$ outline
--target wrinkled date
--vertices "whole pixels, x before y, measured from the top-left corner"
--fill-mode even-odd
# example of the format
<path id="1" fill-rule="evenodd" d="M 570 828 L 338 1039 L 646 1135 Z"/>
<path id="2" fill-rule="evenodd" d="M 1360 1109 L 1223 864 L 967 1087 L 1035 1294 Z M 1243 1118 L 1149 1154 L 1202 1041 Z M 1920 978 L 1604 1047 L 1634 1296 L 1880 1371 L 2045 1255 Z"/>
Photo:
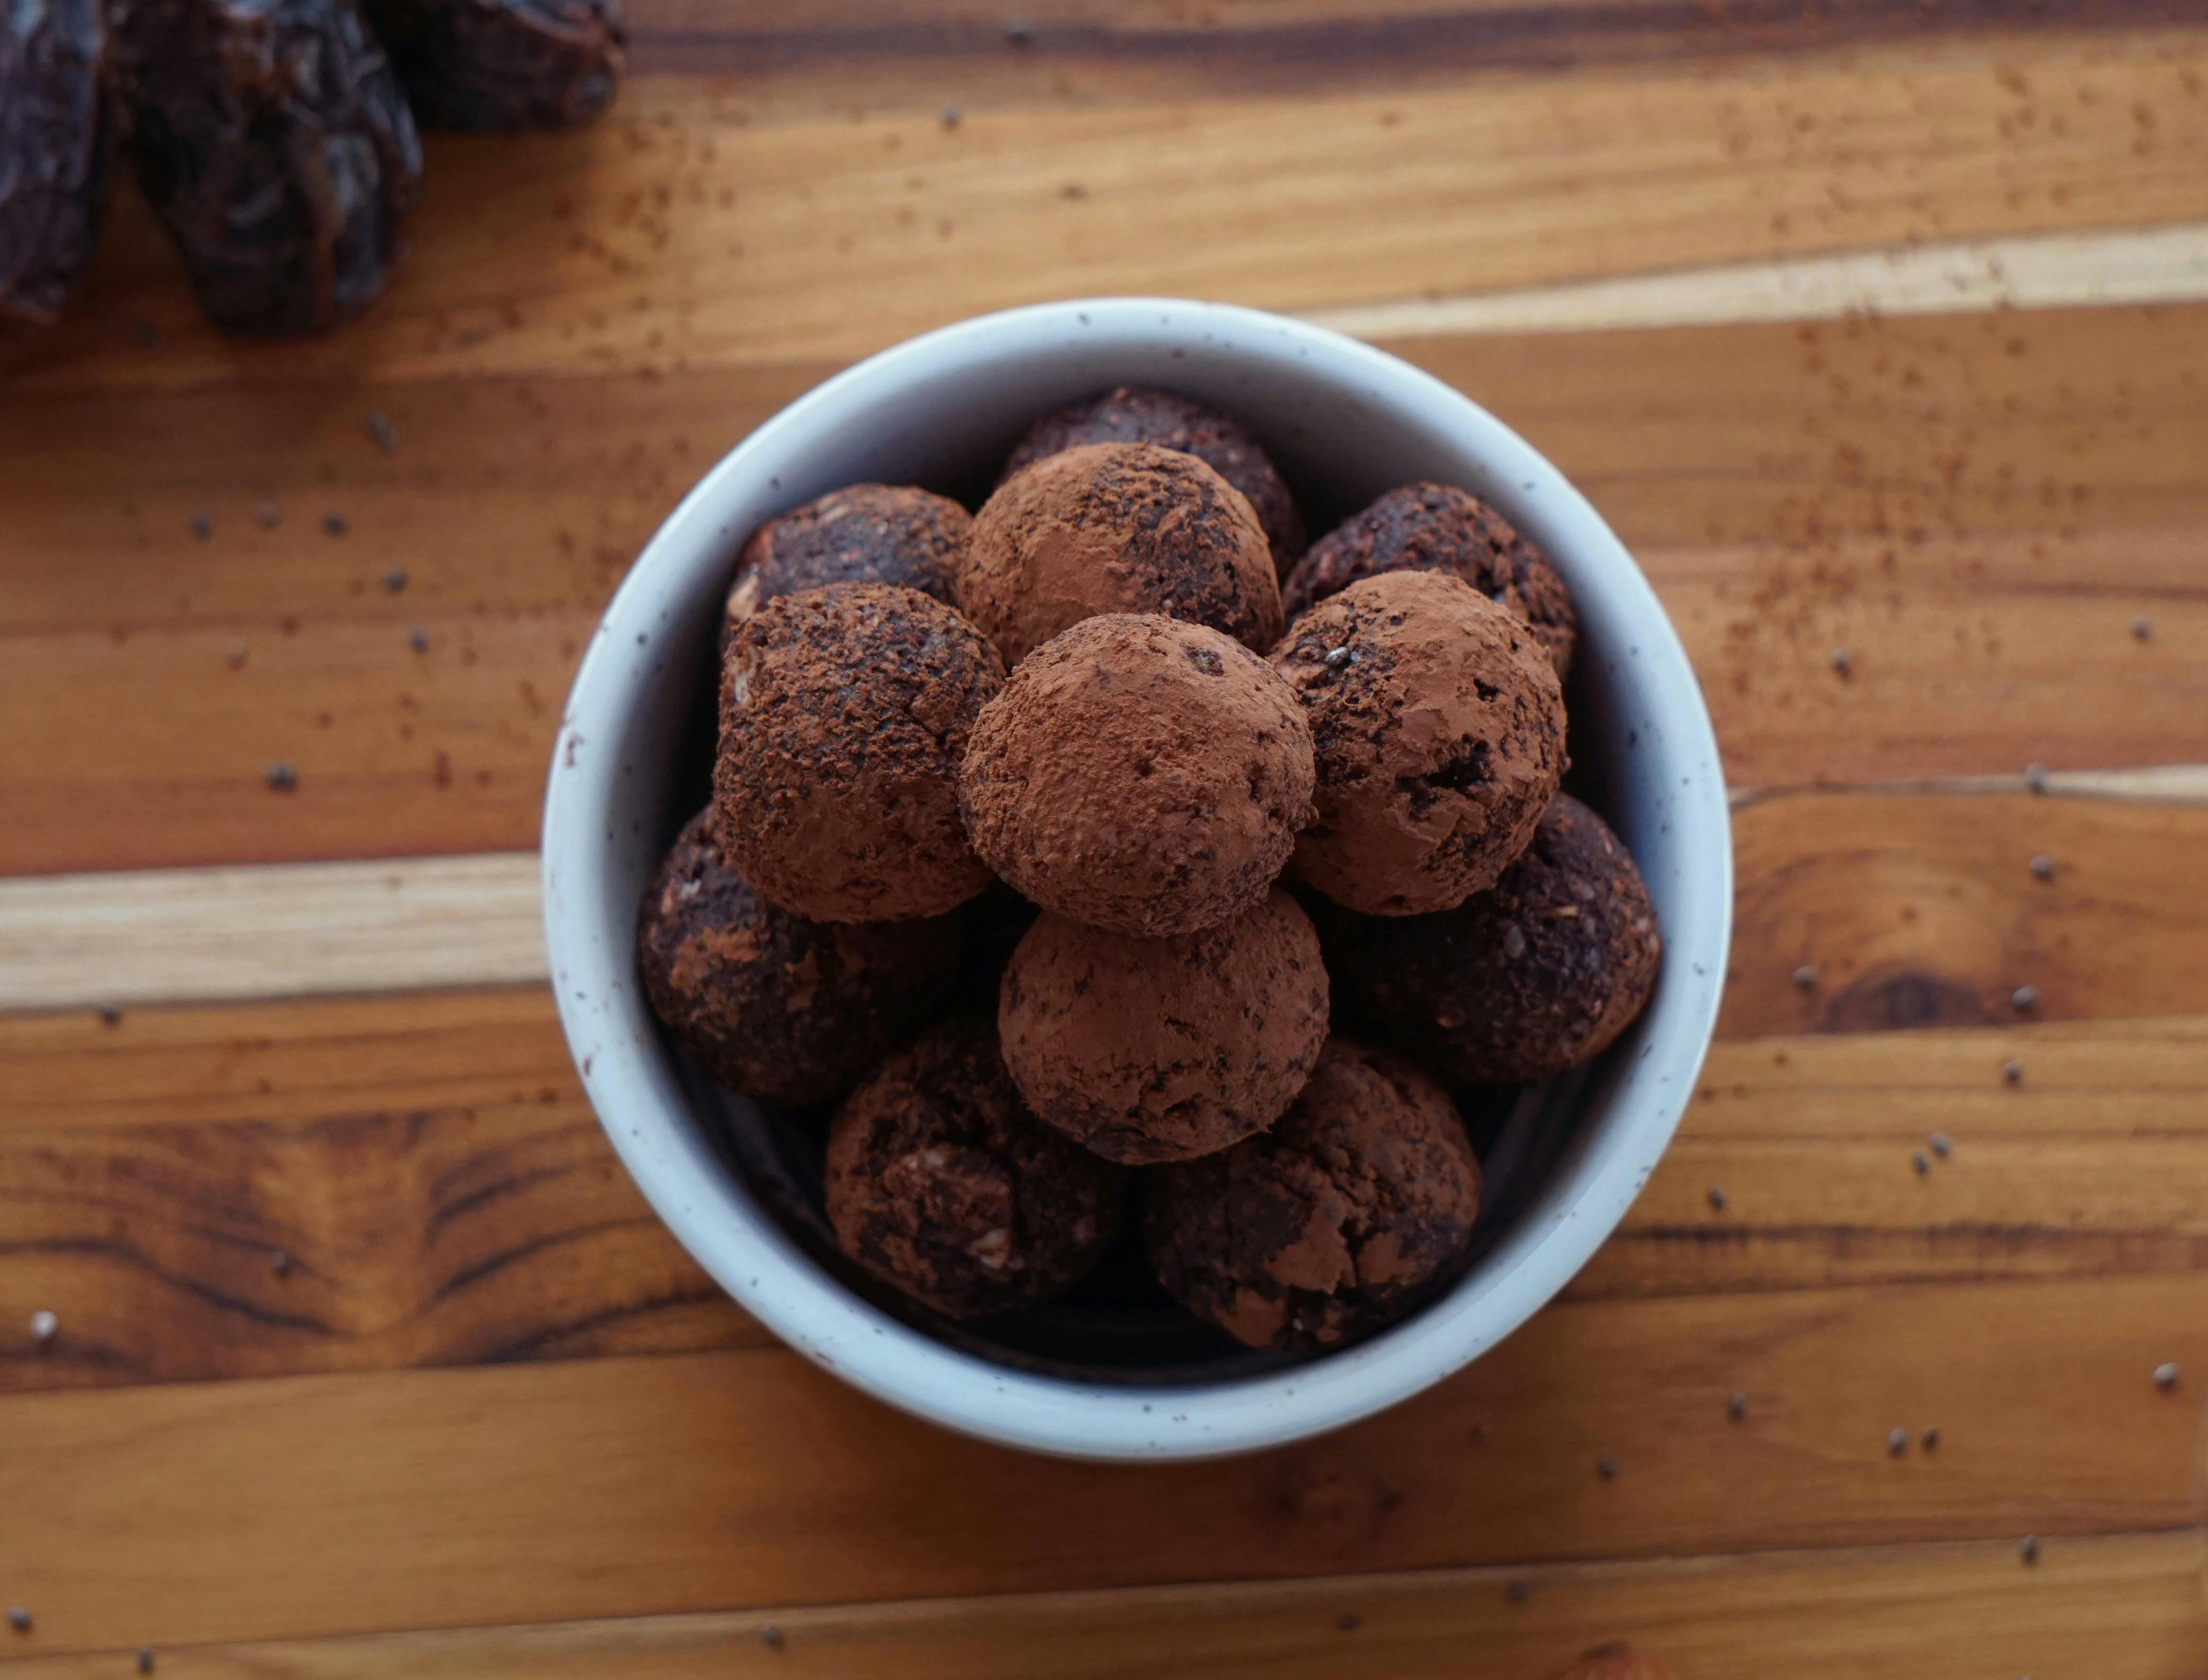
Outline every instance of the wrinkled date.
<path id="1" fill-rule="evenodd" d="M 427 126 L 466 129 L 571 127 L 593 119 L 610 103 L 621 68 L 626 28 L 621 0 L 368 0 L 369 19 L 389 50 L 417 117 Z"/>
<path id="2" fill-rule="evenodd" d="M 98 0 L 0 0 L 0 309 L 42 321 L 52 320 L 91 259 L 99 227 L 113 152 L 114 128 L 105 89 L 107 42 Z"/>
<path id="3" fill-rule="evenodd" d="M 243 336 L 295 336 L 324 331 L 361 313 L 381 291 L 397 254 L 399 224 L 418 194 L 422 162 L 417 134 L 388 62 L 351 0 L 115 0 L 111 13 L 133 127 L 131 150 L 141 185 L 177 242 L 201 308 L 224 332 Z"/>

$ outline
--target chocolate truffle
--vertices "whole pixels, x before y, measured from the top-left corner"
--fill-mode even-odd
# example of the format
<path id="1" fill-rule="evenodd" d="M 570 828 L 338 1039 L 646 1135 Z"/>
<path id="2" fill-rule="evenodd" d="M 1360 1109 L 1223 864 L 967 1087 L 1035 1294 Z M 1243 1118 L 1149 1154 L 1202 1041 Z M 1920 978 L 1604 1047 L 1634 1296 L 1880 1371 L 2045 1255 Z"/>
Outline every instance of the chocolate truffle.
<path id="1" fill-rule="evenodd" d="M 960 1019 L 932 1028 L 890 1058 L 846 1099 L 832 1121 L 826 1149 L 825 1189 L 827 1215 L 843 1252 L 874 1274 L 951 1318 L 967 1318 L 1030 1304 L 1060 1292 L 1089 1270 L 1113 1234 L 1122 1178 L 1120 1169 L 1080 1150 L 1028 1112 L 999 1055 L 995 1032 L 986 1017 Z"/>
<path id="2" fill-rule="evenodd" d="M 1475 1085 L 1514 1085 L 1547 1078 L 1598 1055 L 1636 1018 L 1653 991 L 1661 952 L 1656 918 L 1641 876 L 1627 849 L 1599 816 L 1577 800 L 1560 793 L 1543 815 L 1530 845 L 1491 889 L 1438 914 L 1406 918 L 1322 915 L 1322 932 L 1345 1003 L 1407 1053 L 1451 1079 Z"/>
<path id="3" fill-rule="evenodd" d="M 1260 658 L 1219 631 L 1153 615 L 1116 614 L 1086 619 L 1029 656 L 980 714 L 959 777 L 959 800 L 975 851 L 1028 900 L 1077 920 L 1143 937 L 1185 932 L 1225 921 L 1257 900 L 1284 864 L 1310 812 L 1314 771 L 1310 730 L 1293 690 Z"/>
<path id="4" fill-rule="evenodd" d="M 1395 571 L 1354 583 L 1309 611 L 1271 656 L 1307 707 L 1317 755 L 1317 823 L 1299 839 L 1293 865 L 1301 878 L 1345 906 L 1374 914 L 1403 915 L 1448 909 L 1490 886 L 1528 841 L 1565 768 L 1565 718 L 1560 685 L 1545 650 L 1525 623 L 1447 572 Z"/>
<path id="5" fill-rule="evenodd" d="M 953 605 L 953 564 L 966 542 L 971 518 L 958 503 L 916 487 L 860 484 L 837 490 L 767 520 L 746 541 L 726 608 L 731 630 L 767 602 L 786 595 L 837 583 L 872 583 L 905 586 Z"/>
<path id="6" fill-rule="evenodd" d="M 1096 1153 L 1131 1165 L 1184 1159 L 1221 1150 L 1274 1122 L 1301 1089 L 1327 1036 L 1330 990 L 1316 931 L 1296 901 L 1279 889 L 1227 924 L 1164 939 L 1135 939 L 1044 914 L 1017 948 L 1002 980 L 999 1019 L 1005 1062 L 1034 1112 Z"/>
<path id="7" fill-rule="evenodd" d="M 1003 667 L 986 641 L 951 607 L 915 590 L 884 584 L 836 584 L 771 601 L 735 631 L 724 661 L 715 786 L 719 831 L 730 861 L 765 899 L 798 914 L 830 922 L 888 920 L 940 914 L 983 890 L 989 875 L 967 843 L 959 819 L 955 777 L 976 715 L 1003 684 Z"/>
<path id="8" fill-rule="evenodd" d="M 1081 445 L 1044 458 L 999 487 L 976 516 L 955 586 L 959 607 L 990 637 L 1009 667 L 1072 625 L 1099 613 L 1157 613 L 1209 625 L 1263 652 L 1277 639 L 1284 625 L 1276 577 L 1265 537 L 1247 500 L 1197 457 L 1141 443 Z"/>
<path id="9" fill-rule="evenodd" d="M 1406 1315 L 1467 1251 L 1480 1201 L 1481 1172 L 1447 1093 L 1408 1063 L 1337 1037 L 1329 1040 L 1304 1091 L 1275 1127 L 1221 1153 L 1161 1169 L 1150 1175 L 1148 1239 L 1154 1265 L 1167 1293 L 1250 1347 L 1317 1350 L 1379 1329 Z"/>
<path id="10" fill-rule="evenodd" d="M 1539 551 L 1485 502 L 1454 487 L 1421 481 L 1391 490 L 1311 546 L 1283 584 L 1284 605 L 1292 622 L 1317 602 L 1364 578 L 1398 570 L 1451 572 L 1530 625 L 1545 649 L 1560 680 L 1568 675 L 1577 633 L 1575 613 L 1564 580 Z"/>
<path id="11" fill-rule="evenodd" d="M 1150 388 L 1122 386 L 1071 405 L 1037 421 L 1010 456 L 999 481 L 1008 479 L 1037 461 L 1077 445 L 1107 442 L 1143 443 L 1189 454 L 1203 461 L 1249 500 L 1264 530 L 1277 571 L 1283 575 L 1306 548 L 1305 528 L 1290 492 L 1274 463 L 1242 427 L 1226 416 L 1173 393 Z"/>
<path id="12" fill-rule="evenodd" d="M 639 967 L 651 1007 L 679 1042 L 719 1083 L 764 1101 L 801 1105 L 834 1097 L 915 1026 L 947 1004 L 956 984 L 961 931 L 953 918 L 841 925 L 812 922 L 766 903 L 730 865 L 718 843 L 710 806 L 687 824 L 656 872 L 642 900 L 638 933 Z"/>

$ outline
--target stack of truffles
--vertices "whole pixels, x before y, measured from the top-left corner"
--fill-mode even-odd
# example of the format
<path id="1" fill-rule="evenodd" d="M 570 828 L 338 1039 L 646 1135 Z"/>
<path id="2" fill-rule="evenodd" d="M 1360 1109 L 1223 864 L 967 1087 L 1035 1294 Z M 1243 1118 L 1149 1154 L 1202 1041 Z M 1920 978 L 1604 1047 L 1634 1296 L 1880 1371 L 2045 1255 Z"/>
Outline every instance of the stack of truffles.
<path id="1" fill-rule="evenodd" d="M 1252 1347 L 1322 1350 L 1394 1323 L 1448 1282 L 1472 1243 L 1482 1174 L 1451 1092 L 1540 1080 L 1600 1053 L 1647 1002 L 1659 960 L 1656 920 L 1632 858 L 1599 816 L 1560 790 L 1575 614 L 1558 572 L 1495 511 L 1461 489 L 1422 482 L 1392 491 L 1306 548 L 1297 505 L 1275 466 L 1234 421 L 1167 392 L 1119 388 L 1037 422 L 978 514 L 921 488 L 855 485 L 771 519 L 744 546 L 726 610 L 713 800 L 682 832 L 647 890 L 639 930 L 642 978 L 660 1019 L 717 1081 L 771 1103 L 826 1106 L 825 1213 L 849 1257 L 909 1297 L 962 1320 L 1028 1306 L 1078 1284 L 1128 1221 L 1139 1220 L 1157 1282 L 1187 1310 Z"/>

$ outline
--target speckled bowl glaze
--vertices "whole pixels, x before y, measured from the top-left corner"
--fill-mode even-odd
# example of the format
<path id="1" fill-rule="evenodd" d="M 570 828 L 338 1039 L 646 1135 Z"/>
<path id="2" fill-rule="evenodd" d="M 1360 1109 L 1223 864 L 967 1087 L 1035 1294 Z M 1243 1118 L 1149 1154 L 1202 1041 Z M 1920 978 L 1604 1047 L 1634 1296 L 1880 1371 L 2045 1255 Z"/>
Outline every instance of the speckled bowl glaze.
<path id="1" fill-rule="evenodd" d="M 680 1241 L 725 1288 L 793 1348 L 872 1395 L 951 1429 L 1030 1450 L 1105 1461 L 1191 1459 L 1277 1445 L 1342 1426 L 1428 1388 L 1497 1344 L 1556 1294 L 1612 1231 L 1656 1166 L 1689 1097 L 1717 1013 L 1732 902 L 1730 828 L 1719 756 L 1705 704 L 1678 639 L 1631 555 L 1559 470 L 1474 402 L 1408 364 L 1338 334 L 1248 308 L 1168 300 L 1117 297 L 1035 306 L 950 326 L 886 350 L 830 380 L 761 426 L 707 473 L 648 544 L 604 614 L 569 696 L 550 773 L 542 843 L 546 930 L 559 1010 L 589 1095 L 628 1172 Z M 774 1135 L 741 1100 L 711 1090 L 669 1048 L 651 1015 L 634 972 L 634 930 L 640 892 L 664 846 L 694 806 L 719 616 L 739 544 L 762 517 L 851 481 L 911 482 L 974 497 L 1034 416 L 1121 382 L 1167 386 L 1227 411 L 1259 439 L 1295 486 L 1315 533 L 1389 487 L 1422 478 L 1459 484 L 1491 502 L 1545 549 L 1574 589 L 1582 637 L 1569 690 L 1575 789 L 1603 812 L 1633 850 L 1659 915 L 1667 951 L 1653 1001 L 1635 1025 L 1594 1065 L 1521 1097 L 1485 1149 L 1489 1205 L 1473 1257 L 1447 1292 L 1389 1332 L 1317 1360 L 1186 1346 L 1137 1318 L 1053 1323 L 1026 1341 L 929 1320 L 866 1288 L 826 1250 L 771 1145 L 737 1141 Z"/>

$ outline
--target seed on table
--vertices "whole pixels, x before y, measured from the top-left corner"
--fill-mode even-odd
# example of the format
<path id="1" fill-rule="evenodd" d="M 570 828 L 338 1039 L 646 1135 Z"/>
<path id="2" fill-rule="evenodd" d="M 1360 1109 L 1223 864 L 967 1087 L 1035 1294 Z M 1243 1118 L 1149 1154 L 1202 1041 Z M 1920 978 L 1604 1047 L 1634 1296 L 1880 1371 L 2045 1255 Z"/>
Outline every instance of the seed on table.
<path id="1" fill-rule="evenodd" d="M 1361 1625 L 1361 1618 L 1356 1612 L 1346 1612 L 1338 1617 L 1336 1624 L 1339 1630 L 1345 1633 L 1356 1631 Z"/>
<path id="2" fill-rule="evenodd" d="M 2036 761 L 2027 764 L 2024 774 L 2027 788 L 2034 794 L 2044 795 L 2049 790 L 2049 774 L 2043 763 Z"/>
<path id="3" fill-rule="evenodd" d="M 279 1277 L 288 1276 L 292 1267 L 292 1259 L 286 1251 L 277 1249 L 272 1251 L 269 1256 L 269 1263 L 272 1271 Z"/>
<path id="4" fill-rule="evenodd" d="M 426 652 L 429 646 L 429 636 L 425 628 L 417 625 L 410 631 L 410 645 L 417 653 Z"/>
<path id="5" fill-rule="evenodd" d="M 243 669 L 248 660 L 248 651 L 243 646 L 236 646 L 230 649 L 225 658 L 231 670 Z"/>
<path id="6" fill-rule="evenodd" d="M 1905 1453 L 1909 1441 L 1909 1433 L 1905 1429 L 1897 1427 L 1891 1431 L 1887 1438 L 1887 1449 L 1891 1456 L 1899 1456 Z"/>
<path id="7" fill-rule="evenodd" d="M 1722 1187 L 1713 1186 L 1708 1188 L 1707 1195 L 1709 1205 L 1715 1211 L 1724 1211 L 1728 1205 L 1728 1198 Z"/>
<path id="8" fill-rule="evenodd" d="M 137 1671 L 142 1675 L 147 1675 L 154 1672 L 155 1662 L 155 1654 L 151 1647 L 141 1647 L 136 1655 Z"/>
<path id="9" fill-rule="evenodd" d="M 947 129 L 955 129 L 960 125 L 963 113 L 957 105 L 946 105 L 941 111 L 939 119 L 942 126 Z"/>
<path id="10" fill-rule="evenodd" d="M 2029 869 L 2034 876 L 2043 881 L 2051 880 L 2055 873 L 2055 864 L 2051 857 L 2045 854 L 2035 854 L 2029 859 Z"/>
<path id="11" fill-rule="evenodd" d="M 34 1343 L 41 1348 L 50 1345 L 56 1338 L 58 1330 L 58 1320 L 55 1312 L 46 1309 L 39 1309 L 32 1313 L 29 1319 L 29 1330 Z"/>
<path id="12" fill-rule="evenodd" d="M 1925 1429 L 1922 1435 L 1922 1446 L 1926 1451 L 1936 1450 L 1941 1442 L 1942 1432 L 1940 1427 L 1935 1426 Z"/>
<path id="13" fill-rule="evenodd" d="M 326 511 L 322 520 L 322 528 L 328 535 L 334 537 L 344 536 L 349 530 L 349 520 L 343 513 L 336 511 Z"/>
<path id="14" fill-rule="evenodd" d="M 760 1629 L 759 1636 L 761 1641 L 768 1648 L 779 1651 L 786 1646 L 786 1638 L 780 1629 L 773 1624 L 765 1624 Z"/>
<path id="15" fill-rule="evenodd" d="M 1913 1153 L 1911 1159 L 1913 1168 L 1919 1175 L 1927 1175 L 1930 1173 L 1932 1165 L 1930 1158 L 1922 1151 Z"/>
<path id="16" fill-rule="evenodd" d="M 2016 987 L 2011 994 L 2010 1001 L 2013 1008 L 2019 1012 L 2028 1012 L 2036 1008 L 2040 1001 L 2037 989 L 2035 985 L 2026 984 Z"/>
<path id="17" fill-rule="evenodd" d="M 2027 1535 L 2019 1544 L 2019 1551 L 2021 1560 L 2027 1565 L 2036 1564 L 2039 1558 L 2040 1551 L 2040 1540 L 2036 1535 Z"/>
<path id="18" fill-rule="evenodd" d="M 395 594 L 404 591 L 409 583 L 409 573 L 403 568 L 394 567 L 386 572 L 382 580 L 386 591 Z"/>
<path id="19" fill-rule="evenodd" d="M 206 541 L 211 539 L 214 529 L 213 521 L 210 515 L 202 511 L 193 512 L 189 517 L 189 528 L 191 534 L 196 540 Z"/>
<path id="20" fill-rule="evenodd" d="M 1797 989 L 1807 991 L 1814 989 L 1816 983 L 1816 975 L 1814 967 L 1803 964 L 1794 970 L 1792 975 L 1792 983 Z"/>
<path id="21" fill-rule="evenodd" d="M 2175 1361 L 2160 1364 L 2156 1367 L 2152 1374 L 2154 1383 L 2158 1389 L 2166 1391 L 2175 1390 L 2180 1380 L 2180 1367 Z"/>
<path id="22" fill-rule="evenodd" d="M 265 780 L 270 790 L 280 792 L 288 792 L 295 790 L 297 785 L 297 771 L 289 762 L 275 762 L 268 766 L 265 774 Z"/>
<path id="23" fill-rule="evenodd" d="M 1596 1468 L 1599 1475 L 1605 1480 L 1615 1480 L 1618 1473 L 1618 1466 L 1615 1458 L 1608 1455 L 1604 1455 L 1597 1460 Z"/>
<path id="24" fill-rule="evenodd" d="M 378 410 L 371 412 L 365 421 L 364 428 L 370 439 L 387 456 L 395 454 L 399 441 L 395 429 L 385 411 Z"/>
<path id="25" fill-rule="evenodd" d="M 1833 670 L 1844 675 L 1850 671 L 1852 662 L 1852 654 L 1849 648 L 1843 646 L 1833 649 L 1829 656 L 1829 662 Z"/>
<path id="26" fill-rule="evenodd" d="M 103 1025 L 112 1027 L 120 1025 L 123 1018 L 123 1011 L 114 1005 L 102 1005 L 97 1012 Z"/>
<path id="27" fill-rule="evenodd" d="M 2020 1061 L 2012 1058 L 2003 1062 L 2000 1071 L 2004 1081 L 2013 1085 L 2020 1083 L 2024 1077 L 2025 1069 Z"/>
<path id="28" fill-rule="evenodd" d="M 1507 1601 L 1514 1605 L 1522 1605 L 1530 1598 L 1533 1589 L 1531 1582 L 1524 1580 L 1513 1580 L 1505 1587 L 1505 1595 Z"/>
<path id="29" fill-rule="evenodd" d="M 1931 1134 L 1928 1141 L 1934 1154 L 1943 1159 L 1951 1156 L 1953 1146 L 1951 1137 L 1943 1132 L 1936 1132 Z"/>
<path id="30" fill-rule="evenodd" d="M 18 1633 L 27 1633 L 33 1626 L 33 1618 L 28 1610 L 21 1605 L 8 1608 L 7 1616 L 10 1626 Z"/>
<path id="31" fill-rule="evenodd" d="M 2152 624 L 2151 619 L 2142 616 L 2133 619 L 2131 625 L 2131 632 L 2135 638 L 2143 641 L 2150 638 L 2152 634 Z"/>
<path id="32" fill-rule="evenodd" d="M 1727 1415 L 1731 1420 L 1737 1421 L 1744 1418 L 1748 1409 L 1748 1399 L 1744 1393 L 1737 1393 L 1731 1396 L 1727 1403 Z"/>
<path id="33" fill-rule="evenodd" d="M 257 505 L 255 510 L 255 522 L 264 529 L 273 529 L 280 523 L 282 517 L 281 507 L 274 502 L 263 502 Z"/>
<path id="34" fill-rule="evenodd" d="M 1031 43 L 1033 37 L 1032 25 L 1023 17 L 1014 16 L 1007 20 L 1005 26 L 1005 35 L 1008 42 L 1016 46 L 1025 46 Z"/>

